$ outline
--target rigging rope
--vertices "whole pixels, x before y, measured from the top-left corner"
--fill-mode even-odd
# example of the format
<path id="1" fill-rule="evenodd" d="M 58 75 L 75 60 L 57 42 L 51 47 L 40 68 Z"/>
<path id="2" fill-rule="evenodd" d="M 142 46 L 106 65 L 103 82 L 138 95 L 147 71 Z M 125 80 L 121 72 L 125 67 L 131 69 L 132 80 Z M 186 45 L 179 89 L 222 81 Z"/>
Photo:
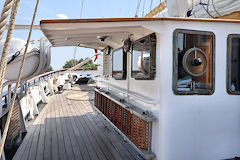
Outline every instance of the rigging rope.
<path id="1" fill-rule="evenodd" d="M 142 18 L 144 16 L 145 4 L 145 0 L 144 0 L 143 5 Z"/>
<path id="2" fill-rule="evenodd" d="M 209 2 L 211 0 L 208 0 L 207 9 L 203 6 L 206 4 L 202 3 L 202 0 L 200 0 L 200 4 L 201 4 L 203 8 L 206 12 L 211 18 L 215 19 L 217 17 L 212 16 L 209 12 L 208 10 Z"/>
<path id="3" fill-rule="evenodd" d="M 100 54 L 99 52 L 98 54 L 96 54 L 93 56 L 88 58 L 82 62 L 66 70 L 68 71 L 65 72 L 70 71 L 71 71 L 79 68 L 91 60 L 91 59 Z"/>
<path id="4" fill-rule="evenodd" d="M 194 8 L 194 5 L 193 0 L 192 1 L 192 12 Z M 194 17 L 196 17 L 195 14 L 195 12 L 193 12 Z"/>
<path id="5" fill-rule="evenodd" d="M 74 49 L 73 60 L 73 66 L 77 65 L 76 64 L 76 58 L 77 48 L 75 45 Z M 82 0 L 82 2 L 80 12 L 80 20 L 82 17 L 83 8 L 84 4 L 84 0 Z"/>
<path id="6" fill-rule="evenodd" d="M 163 11 L 159 12 L 163 14 L 162 15 L 164 18 L 165 16 L 163 12 L 164 9 L 161 10 Z M 162 3 L 162 1 L 160 0 L 160 6 Z M 163 3 L 164 3 L 164 2 L 163 1 Z M 165 1 L 165 3 L 166 3 L 166 2 Z"/>
<path id="7" fill-rule="evenodd" d="M 212 4 L 215 11 L 219 16 L 220 18 L 222 16 L 215 7 L 214 0 L 212 0 Z"/>
<path id="8" fill-rule="evenodd" d="M 84 5 L 84 0 L 82 0 L 82 4 L 80 12 L 80 18 L 82 18 L 83 7 Z"/>
<path id="9" fill-rule="evenodd" d="M 11 9 L 13 5 L 14 0 L 6 0 L 1 13 L 0 24 L 0 42 L 3 36 L 4 31 L 6 27 L 6 24 L 8 20 L 8 17 L 11 11 Z"/>
<path id="10" fill-rule="evenodd" d="M 4 45 L 4 47 L 2 51 L 2 55 L 0 63 L 0 92 L 1 90 L 0 94 L 2 92 L 2 88 L 5 72 L 8 58 L 8 54 L 10 49 L 11 42 L 14 28 L 15 22 L 16 17 L 18 9 L 20 2 L 20 0 L 14 0 L 14 4 L 13 4 L 10 18 L 8 31 L 7 34 L 6 39 Z"/>
<path id="11" fill-rule="evenodd" d="M 152 4 L 153 0 L 151 0 L 150 5 L 150 12 L 152 9 Z"/>
<path id="12" fill-rule="evenodd" d="M 138 13 L 140 6 L 141 0 L 139 0 L 138 3 L 135 15 L 135 17 L 138 17 Z"/>
<path id="13" fill-rule="evenodd" d="M 11 107 L 10 107 L 6 122 L 4 130 L 2 137 L 2 139 L 0 147 L 0 156 L 2 153 L 6 138 L 9 127 L 12 114 L 13 108 L 15 101 L 17 91 L 19 84 L 21 80 L 21 77 L 25 61 L 27 53 L 27 50 L 29 45 L 32 32 L 33 26 L 35 19 L 37 11 L 37 9 L 39 4 L 39 0 L 37 0 L 37 1 L 34 12 L 30 28 L 26 45 L 24 52 L 24 53 L 20 68 L 18 75 L 18 77 L 14 91 L 13 97 L 11 101 Z M 16 0 L 16 2 L 15 4 L 12 12 L 16 15 L 18 9 L 19 3 L 20 5 L 20 0 Z M 15 21 L 16 17 L 16 16 L 12 17 L 11 16 L 11 20 Z M 10 37 L 7 37 L 6 42 L 7 40 Z M 10 38 L 11 40 L 11 37 Z"/>
<path id="14" fill-rule="evenodd" d="M 128 7 L 128 14 L 132 15 L 131 14 L 130 10 L 131 4 L 131 0 L 129 0 Z"/>

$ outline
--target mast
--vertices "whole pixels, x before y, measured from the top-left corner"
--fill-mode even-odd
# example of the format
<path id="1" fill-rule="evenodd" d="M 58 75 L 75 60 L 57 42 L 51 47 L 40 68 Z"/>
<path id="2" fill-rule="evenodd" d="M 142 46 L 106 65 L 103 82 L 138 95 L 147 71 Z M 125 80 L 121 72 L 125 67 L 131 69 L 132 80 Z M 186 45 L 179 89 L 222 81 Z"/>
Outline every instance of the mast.
<path id="1" fill-rule="evenodd" d="M 77 48 L 75 45 L 74 49 L 73 60 L 73 66 L 77 65 L 76 64 L 76 58 Z M 84 0 L 82 0 L 82 3 L 80 13 L 80 18 L 82 18 L 82 13 L 84 4 Z"/>
<path id="2" fill-rule="evenodd" d="M 160 3 L 159 5 L 152 10 L 147 14 L 143 17 L 147 18 L 154 17 L 156 15 L 161 12 L 165 9 L 167 8 L 167 2 L 166 4 L 167 1 Z"/>

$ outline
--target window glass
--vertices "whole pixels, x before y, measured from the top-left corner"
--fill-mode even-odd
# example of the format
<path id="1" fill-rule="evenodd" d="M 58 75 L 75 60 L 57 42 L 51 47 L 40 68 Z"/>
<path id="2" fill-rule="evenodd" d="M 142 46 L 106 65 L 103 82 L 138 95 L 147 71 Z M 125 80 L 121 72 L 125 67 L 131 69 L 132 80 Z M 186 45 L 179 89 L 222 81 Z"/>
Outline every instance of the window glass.
<path id="1" fill-rule="evenodd" d="M 196 31 L 177 30 L 174 34 L 174 45 L 175 43 L 174 52 L 174 90 L 175 94 L 212 94 L 214 90 L 214 62 L 213 64 L 214 58 L 213 47 L 214 37 L 213 33 Z"/>
<path id="2" fill-rule="evenodd" d="M 155 34 L 152 34 L 148 36 L 134 42 L 133 41 L 132 60 L 132 77 L 136 79 L 152 79 L 154 78 L 155 70 L 155 62 L 156 44 L 156 38 Z"/>
<path id="3" fill-rule="evenodd" d="M 228 38 L 228 93 L 231 94 L 240 94 L 240 35 L 230 35 Z"/>
<path id="4" fill-rule="evenodd" d="M 115 50 L 114 50 L 112 54 L 112 76 L 116 79 L 122 79 L 126 78 L 126 53 L 125 55 L 122 48 L 119 49 Z"/>

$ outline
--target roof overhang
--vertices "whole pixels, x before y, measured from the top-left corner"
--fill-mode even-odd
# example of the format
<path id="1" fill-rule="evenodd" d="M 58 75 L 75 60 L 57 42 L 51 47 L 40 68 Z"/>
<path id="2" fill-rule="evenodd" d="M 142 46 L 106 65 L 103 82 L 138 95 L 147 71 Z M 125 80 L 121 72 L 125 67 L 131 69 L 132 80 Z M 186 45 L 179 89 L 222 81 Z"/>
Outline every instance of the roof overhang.
<path id="1" fill-rule="evenodd" d="M 46 20 L 42 20 L 40 24 L 40 28 L 45 35 L 53 46 L 57 47 L 58 46 L 78 46 L 82 47 L 93 48 L 102 50 L 104 48 L 108 46 L 115 48 L 121 47 L 123 45 L 123 41 L 130 37 L 133 41 L 150 34 L 154 32 L 143 26 L 144 22 L 149 21 L 191 21 L 214 22 L 226 22 L 239 23 L 239 20 L 224 20 L 220 19 L 216 20 L 210 19 L 201 19 L 179 18 L 104 18 L 102 19 L 68 19 Z"/>
<path id="2" fill-rule="evenodd" d="M 123 45 L 123 41 L 130 37 L 133 40 L 135 40 L 154 32 L 146 28 L 136 22 L 123 21 L 119 22 L 102 21 L 82 20 L 73 20 L 70 19 L 66 20 L 42 20 L 40 26 L 42 31 L 54 47 L 63 46 L 77 46 L 89 48 L 99 49 L 101 50 L 109 46 L 113 48 L 118 48 Z"/>

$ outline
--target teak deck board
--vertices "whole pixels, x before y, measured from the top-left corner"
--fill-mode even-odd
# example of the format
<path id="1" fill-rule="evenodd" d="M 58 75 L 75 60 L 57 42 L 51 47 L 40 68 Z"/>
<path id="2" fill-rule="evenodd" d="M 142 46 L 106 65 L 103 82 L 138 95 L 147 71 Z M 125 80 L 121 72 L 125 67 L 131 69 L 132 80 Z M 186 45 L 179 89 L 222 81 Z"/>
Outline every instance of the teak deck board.
<path id="1" fill-rule="evenodd" d="M 56 160 L 58 159 L 63 160 L 77 160 L 81 159 L 88 160 L 101 160 L 128 159 L 130 160 L 135 158 L 131 154 L 123 145 L 119 140 L 104 124 L 103 119 L 99 118 L 92 108 L 92 104 L 88 101 L 74 101 L 66 99 L 65 96 L 73 91 L 68 91 L 61 94 L 57 94 L 52 97 L 42 111 L 38 116 L 29 130 L 13 159 L 16 160 Z"/>

